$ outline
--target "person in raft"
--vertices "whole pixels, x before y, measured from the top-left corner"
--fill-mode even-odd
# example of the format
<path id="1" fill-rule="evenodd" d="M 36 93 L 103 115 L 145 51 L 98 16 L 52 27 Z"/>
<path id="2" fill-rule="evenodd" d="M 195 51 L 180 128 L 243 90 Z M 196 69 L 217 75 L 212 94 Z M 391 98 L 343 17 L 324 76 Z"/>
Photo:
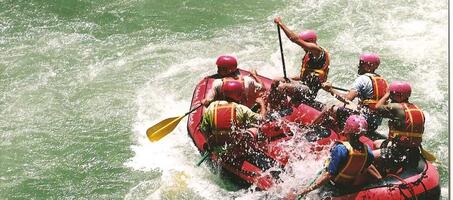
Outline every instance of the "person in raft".
<path id="1" fill-rule="evenodd" d="M 403 167 L 412 168 L 417 166 L 420 154 L 420 147 L 424 130 L 425 118 L 422 110 L 414 104 L 409 102 L 409 98 L 411 94 L 411 86 L 408 82 L 394 81 L 389 87 L 389 89 L 382 99 L 376 104 L 377 112 L 382 116 L 390 119 L 388 123 L 389 130 L 388 139 L 386 140 L 376 140 L 375 145 L 381 148 L 373 151 L 373 152 L 380 162 L 381 172 L 390 173 L 398 173 Z M 385 103 L 390 97 L 391 103 L 385 104 Z"/>
<path id="2" fill-rule="evenodd" d="M 203 104 L 206 107 L 212 102 L 216 100 L 224 100 L 226 95 L 221 92 L 222 85 L 229 82 L 237 82 L 241 84 L 242 90 L 243 92 L 239 101 L 238 102 L 250 108 L 255 104 L 256 94 L 263 90 L 264 88 L 257 75 L 255 70 L 250 71 L 250 76 L 241 76 L 239 71 L 237 67 L 237 60 L 234 56 L 223 55 L 219 56 L 216 62 L 217 68 L 217 74 L 212 78 L 216 78 L 212 84 L 211 88 L 208 92 L 206 97 L 199 103 Z"/>
<path id="3" fill-rule="evenodd" d="M 346 138 L 344 141 L 339 141 L 335 142 L 330 151 L 330 159 L 326 167 L 319 177 L 314 181 L 312 185 L 297 191 L 293 190 L 286 196 L 286 199 L 294 199 L 300 195 L 304 195 L 318 188 L 331 181 L 338 187 L 351 187 L 363 185 L 368 180 L 370 180 L 370 176 L 379 179 L 383 178 L 373 165 L 372 163 L 374 159 L 373 153 L 368 145 L 362 143 L 359 139 L 367 129 L 367 122 L 363 117 L 356 115 L 352 115 L 347 119 L 343 130 L 340 134 Z"/>
<path id="4" fill-rule="evenodd" d="M 279 87 L 284 88 L 289 93 L 292 103 L 296 104 L 305 103 L 310 105 L 321 110 L 322 104 L 314 100 L 316 97 L 322 83 L 326 81 L 329 69 L 330 61 L 330 55 L 326 50 L 317 44 L 317 34 L 312 30 L 307 30 L 297 34 L 288 28 L 282 21 L 280 17 L 276 17 L 274 21 L 285 33 L 291 41 L 303 48 L 305 54 L 302 58 L 302 62 L 299 76 L 291 78 L 293 80 L 286 80 L 285 83 L 280 84 Z"/>
<path id="5" fill-rule="evenodd" d="M 234 142 L 244 139 L 256 138 L 257 129 L 253 128 L 257 123 L 259 121 L 263 119 L 266 112 L 264 101 L 260 98 L 256 98 L 261 107 L 260 113 L 255 113 L 249 108 L 239 103 L 242 97 L 244 87 L 240 82 L 234 81 L 230 81 L 223 83 L 220 91 L 224 96 L 224 100 L 215 101 L 211 103 L 202 117 L 200 129 L 206 136 L 208 141 L 209 147 L 213 152 L 220 147 L 225 147 L 233 145 L 241 145 Z"/>
<path id="6" fill-rule="evenodd" d="M 380 59 L 378 54 L 370 53 L 364 53 L 359 56 L 358 75 L 360 77 L 356 78 L 351 88 L 347 94 L 342 94 L 332 89 L 332 84 L 328 82 L 323 83 L 323 89 L 340 99 L 351 101 L 358 97 L 359 99 L 359 109 L 368 122 L 368 130 L 369 136 L 375 136 L 375 131 L 382 122 L 382 118 L 376 112 L 376 104 L 385 94 L 388 87 L 388 82 L 381 76 L 374 72 L 380 66 Z M 319 118 L 324 118 L 330 114 L 336 118 L 341 129 L 347 117 L 354 113 L 358 113 L 356 109 L 347 108 L 344 103 L 342 106 L 326 106 Z M 319 122 L 323 120 L 315 120 Z"/>

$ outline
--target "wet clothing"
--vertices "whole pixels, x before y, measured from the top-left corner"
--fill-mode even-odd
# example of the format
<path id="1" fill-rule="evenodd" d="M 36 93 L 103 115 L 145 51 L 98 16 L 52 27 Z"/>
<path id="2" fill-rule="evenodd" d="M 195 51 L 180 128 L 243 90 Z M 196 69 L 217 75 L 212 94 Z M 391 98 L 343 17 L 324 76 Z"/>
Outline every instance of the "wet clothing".
<path id="1" fill-rule="evenodd" d="M 322 51 L 320 55 L 318 56 L 320 57 L 316 57 L 311 53 L 313 52 L 307 52 L 302 59 L 302 63 L 300 72 L 300 76 L 301 80 L 303 80 L 308 76 L 314 76 L 318 77 L 318 81 L 321 83 L 326 82 L 329 69 L 330 61 L 330 57 L 328 52 L 322 48 L 321 47 Z"/>
<path id="2" fill-rule="evenodd" d="M 307 86 L 305 85 L 301 82 L 294 82 L 294 93 L 290 95 L 291 99 L 291 103 L 294 105 L 298 105 L 301 103 L 305 103 L 307 104 L 313 101 L 317 95 L 317 93 L 316 93 Z"/>
<path id="3" fill-rule="evenodd" d="M 422 110 L 415 105 L 410 103 L 391 103 L 381 106 L 378 110 L 379 114 L 386 118 L 389 118 L 389 139 L 396 138 L 398 139 L 401 146 L 412 147 L 417 147 L 421 145 L 424 128 L 425 118 Z"/>
<path id="4" fill-rule="evenodd" d="M 200 130 L 207 135 L 208 139 L 212 144 L 221 145 L 229 139 L 231 131 L 237 128 L 245 128 L 249 127 L 258 121 L 261 117 L 259 114 L 254 112 L 249 108 L 243 105 L 231 102 L 223 101 L 215 101 L 210 104 L 203 115 L 201 124 L 200 125 Z M 233 110 L 228 111 L 227 107 L 231 108 Z"/>
<path id="5" fill-rule="evenodd" d="M 369 99 L 373 97 L 373 86 L 372 81 L 369 76 L 373 76 L 375 74 L 370 73 L 366 73 L 362 75 L 361 75 L 357 78 L 355 80 L 353 84 L 352 85 L 351 90 L 354 90 L 358 92 L 358 98 L 362 101 L 366 99 Z"/>
<path id="6" fill-rule="evenodd" d="M 374 106 L 367 105 L 369 104 L 365 102 L 374 102 L 370 104 L 375 104 L 376 99 L 378 100 L 385 94 L 387 87 L 387 82 L 378 75 L 373 73 L 366 73 L 361 75 L 356 79 L 352 85 L 351 90 L 358 91 L 358 96 L 362 111 L 362 115 L 364 116 L 367 121 L 368 125 L 368 132 L 370 133 L 375 131 L 382 122 L 382 117 L 374 112 Z M 346 120 L 351 113 L 348 109 L 338 109 L 340 113 L 337 113 L 337 116 L 340 116 L 340 119 Z M 340 120 L 341 122 L 346 122 L 341 120 Z M 345 124 L 341 123 L 339 124 Z"/>
<path id="7" fill-rule="evenodd" d="M 249 76 L 243 76 L 240 78 L 235 80 L 243 82 L 244 89 L 244 93 L 243 98 L 240 103 L 247 106 L 252 107 L 254 102 L 254 99 L 252 103 L 248 103 L 252 101 L 250 98 L 254 98 L 250 94 L 255 94 L 255 93 L 263 88 L 264 87 L 260 84 L 254 79 Z M 230 78 L 227 79 L 217 79 L 213 81 L 212 86 L 207 95 L 208 100 L 209 99 L 218 100 L 224 100 L 224 98 L 221 93 L 221 90 L 223 83 L 224 80 L 230 80 Z M 231 80 L 233 79 L 232 77 Z"/>
<path id="8" fill-rule="evenodd" d="M 395 171 L 401 167 L 411 167 L 416 165 L 419 159 L 420 153 L 419 147 L 422 140 L 422 136 L 424 129 L 424 116 L 422 111 L 414 105 L 409 103 L 390 103 L 377 108 L 377 112 L 382 116 L 389 119 L 389 139 L 383 142 L 381 146 L 381 158 L 385 168 Z"/>
<path id="9" fill-rule="evenodd" d="M 314 57 L 311 52 L 307 52 L 302 59 L 302 62 L 300 74 L 300 80 L 301 78 L 300 84 L 307 86 L 309 90 L 308 94 L 312 97 L 309 97 L 313 99 L 317 96 L 318 91 L 321 89 L 321 84 L 327 80 L 328 70 L 329 72 L 330 58 L 329 53 L 321 47 L 322 51 L 319 57 Z"/>
<path id="10" fill-rule="evenodd" d="M 344 168 L 348 160 L 349 155 L 348 154 L 348 150 L 345 145 L 341 144 L 342 143 L 337 143 L 331 150 L 330 157 L 330 161 L 328 167 L 328 171 L 333 177 L 337 176 L 340 171 L 340 170 Z M 368 154 L 366 163 L 364 169 L 366 169 L 373 162 L 374 158 L 373 154 L 371 150 L 367 145 L 367 152 Z"/>
<path id="11" fill-rule="evenodd" d="M 385 172 L 396 173 L 401 167 L 409 169 L 416 167 L 420 158 L 420 151 L 418 147 L 412 148 L 403 147 L 397 144 L 399 142 L 394 143 L 389 140 L 385 140 L 381 145 L 380 150 L 381 150 L 381 154 L 379 158 L 380 161 L 378 167 L 380 172 L 383 172 L 385 175 Z"/>

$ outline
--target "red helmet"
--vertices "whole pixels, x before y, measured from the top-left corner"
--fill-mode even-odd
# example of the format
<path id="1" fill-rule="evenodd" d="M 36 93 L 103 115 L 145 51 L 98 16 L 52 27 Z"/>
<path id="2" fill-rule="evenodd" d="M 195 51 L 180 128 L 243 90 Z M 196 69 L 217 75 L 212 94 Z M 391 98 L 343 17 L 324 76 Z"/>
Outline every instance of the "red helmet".
<path id="1" fill-rule="evenodd" d="M 380 63 L 380 59 L 378 54 L 372 53 L 364 53 L 360 55 L 359 60 L 360 58 L 359 65 L 365 63 L 366 63 L 375 68 L 377 68 L 378 67 Z"/>
<path id="2" fill-rule="evenodd" d="M 299 38 L 307 42 L 311 42 L 316 43 L 317 37 L 317 33 L 316 35 L 315 31 L 311 30 L 307 30 L 305 31 L 304 31 L 300 33 L 299 34 Z"/>
<path id="3" fill-rule="evenodd" d="M 223 55 L 224 56 L 219 56 L 216 62 L 216 63 L 218 70 L 218 74 L 222 75 L 223 76 L 227 75 L 237 70 L 237 60 L 233 56 Z"/>
<path id="4" fill-rule="evenodd" d="M 368 126 L 366 119 L 361 116 L 357 115 L 352 115 L 347 118 L 343 131 L 344 134 L 360 134 L 367 130 Z"/>
<path id="5" fill-rule="evenodd" d="M 409 83 L 401 81 L 395 81 L 391 83 L 389 87 L 390 94 L 390 98 L 394 101 L 399 103 L 408 100 L 411 94 L 411 86 Z"/>
<path id="6" fill-rule="evenodd" d="M 220 93 L 229 98 L 238 102 L 241 100 L 244 89 L 242 83 L 238 81 L 231 81 L 225 80 L 222 85 Z"/>

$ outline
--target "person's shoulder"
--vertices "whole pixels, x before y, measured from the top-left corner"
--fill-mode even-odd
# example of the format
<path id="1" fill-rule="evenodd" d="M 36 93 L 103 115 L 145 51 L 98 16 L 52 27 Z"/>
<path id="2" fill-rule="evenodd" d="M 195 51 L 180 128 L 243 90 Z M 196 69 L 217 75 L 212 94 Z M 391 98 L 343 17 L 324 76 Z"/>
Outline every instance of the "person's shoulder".
<path id="1" fill-rule="evenodd" d="M 355 80 L 355 82 L 360 83 L 371 82 L 371 80 L 369 74 L 366 73 L 366 74 L 359 75 Z"/>
<path id="2" fill-rule="evenodd" d="M 219 100 L 211 102 L 207 108 L 207 110 L 211 110 L 217 105 L 223 105 L 229 103 L 226 101 L 222 100 Z"/>
<path id="3" fill-rule="evenodd" d="M 402 108 L 400 103 L 388 103 L 382 106 L 382 107 L 388 110 L 397 110 L 402 109 Z"/>
<path id="4" fill-rule="evenodd" d="M 338 143 L 332 148 L 332 152 L 338 154 L 344 153 L 345 152 L 347 153 L 348 152 L 347 148 L 344 144 L 340 143 Z"/>

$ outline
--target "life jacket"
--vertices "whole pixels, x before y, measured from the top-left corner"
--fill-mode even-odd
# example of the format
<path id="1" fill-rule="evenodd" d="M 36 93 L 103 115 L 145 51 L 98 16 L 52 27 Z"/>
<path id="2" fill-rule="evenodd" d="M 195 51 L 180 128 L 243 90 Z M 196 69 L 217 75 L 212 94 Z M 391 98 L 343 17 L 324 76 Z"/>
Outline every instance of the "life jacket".
<path id="1" fill-rule="evenodd" d="M 301 70 L 300 71 L 300 77 L 302 80 L 308 75 L 313 72 L 315 76 L 319 78 L 320 83 L 322 83 L 326 81 L 327 80 L 327 76 L 329 71 L 330 59 L 329 52 L 328 54 L 327 50 L 322 49 L 324 54 L 324 59 L 323 59 L 319 61 L 315 59 L 314 58 L 311 52 L 307 52 L 304 56 L 302 60 Z"/>
<path id="2" fill-rule="evenodd" d="M 349 142 L 343 141 L 337 141 L 337 143 L 341 143 L 342 144 L 347 148 L 348 152 L 348 159 L 345 165 L 334 179 L 333 181 L 338 184 L 347 185 L 349 185 L 353 183 L 355 179 L 363 170 L 364 169 L 368 159 L 368 152 L 367 145 L 363 144 L 364 152 L 355 149 L 351 146 Z"/>
<path id="3" fill-rule="evenodd" d="M 419 109 L 416 105 L 409 103 L 400 103 L 400 104 L 404 110 L 405 114 L 405 120 L 403 123 L 390 120 L 389 123 L 389 138 L 392 139 L 399 136 L 399 140 L 398 145 L 406 147 L 419 147 L 422 141 L 422 137 L 424 130 L 425 117 L 421 109 Z"/>
<path id="4" fill-rule="evenodd" d="M 212 124 L 212 128 L 216 130 L 231 130 L 232 126 L 237 124 L 236 106 L 232 103 L 228 103 L 228 104 L 221 105 L 217 104 L 214 107 Z"/>
<path id="5" fill-rule="evenodd" d="M 384 96 L 387 90 L 388 86 L 388 84 L 386 80 L 382 77 L 376 74 L 371 76 L 369 75 L 367 75 L 371 80 L 372 81 L 373 93 L 372 97 L 370 99 L 366 99 L 361 101 L 361 104 L 364 105 L 368 106 L 371 110 L 375 110 L 376 108 L 375 106 L 380 99 Z"/>

